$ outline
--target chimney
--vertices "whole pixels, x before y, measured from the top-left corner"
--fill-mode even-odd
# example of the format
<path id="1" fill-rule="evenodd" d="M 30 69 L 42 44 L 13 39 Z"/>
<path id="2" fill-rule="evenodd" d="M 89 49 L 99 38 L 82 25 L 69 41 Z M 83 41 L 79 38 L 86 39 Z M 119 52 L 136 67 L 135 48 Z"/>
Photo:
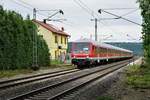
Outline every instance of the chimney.
<path id="1" fill-rule="evenodd" d="M 46 25 L 46 19 L 45 19 L 43 21 Z"/>

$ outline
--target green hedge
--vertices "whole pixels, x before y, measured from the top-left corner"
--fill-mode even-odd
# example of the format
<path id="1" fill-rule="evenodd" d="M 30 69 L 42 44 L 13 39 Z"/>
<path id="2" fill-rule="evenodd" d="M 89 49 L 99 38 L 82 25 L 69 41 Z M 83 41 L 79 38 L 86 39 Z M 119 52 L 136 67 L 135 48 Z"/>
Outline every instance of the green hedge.
<path id="1" fill-rule="evenodd" d="M 142 27 L 143 27 L 142 30 L 143 38 L 144 50 L 144 54 L 147 61 L 147 63 L 149 63 L 150 65 L 150 0 L 138 0 L 138 2 L 140 3 L 141 13 L 141 14 L 143 18 L 142 22 L 143 20 Z"/>
<path id="2" fill-rule="evenodd" d="M 13 11 L 9 11 L 2 9 L 4 8 L 0 6 L 0 69 L 2 70 L 13 69 L 17 69 L 28 68 L 32 66 L 33 60 L 33 34 L 35 34 L 37 38 L 38 58 L 38 64 L 41 66 L 45 66 L 49 65 L 50 60 L 49 58 L 48 47 L 46 43 L 43 38 L 37 35 L 37 28 L 35 24 L 28 18 L 29 19 L 24 20 L 21 15 Z"/>

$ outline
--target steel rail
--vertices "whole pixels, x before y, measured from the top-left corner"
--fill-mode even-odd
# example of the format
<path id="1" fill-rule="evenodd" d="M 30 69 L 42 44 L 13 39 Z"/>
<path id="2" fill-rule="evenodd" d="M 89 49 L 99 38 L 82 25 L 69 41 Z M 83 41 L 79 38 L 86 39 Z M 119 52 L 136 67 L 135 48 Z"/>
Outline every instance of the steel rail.
<path id="1" fill-rule="evenodd" d="M 86 85 L 92 82 L 97 80 L 98 79 L 103 77 L 117 70 L 118 70 L 124 66 L 125 66 L 129 63 L 126 63 L 122 65 L 117 68 L 114 69 L 103 74 L 92 79 L 88 81 L 78 85 L 74 87 L 68 89 L 60 93 L 55 95 L 52 97 L 45 99 L 48 100 L 57 100 L 61 97 L 63 97 L 68 94 L 76 90 L 77 89 L 81 88 Z"/>
<path id="2" fill-rule="evenodd" d="M 105 67 L 102 68 L 98 70 L 93 72 L 87 73 L 78 77 L 76 77 L 72 79 L 68 79 L 61 82 L 61 81 L 57 83 L 46 86 L 32 91 L 19 95 L 15 97 L 10 98 L 9 100 L 21 100 L 25 98 L 27 98 L 40 93 L 47 90 L 54 88 L 58 86 L 60 86 L 66 83 L 79 79 L 87 76 L 98 72 L 103 71 L 119 64 L 127 63 L 125 62 L 129 61 L 128 62 L 131 60 L 125 60 L 127 61 L 117 62 L 117 64 L 115 63 L 107 65 L 104 66 L 109 66 L 105 68 Z"/>
<path id="3" fill-rule="evenodd" d="M 49 78 L 62 75 L 68 74 L 74 72 L 81 71 L 78 69 L 67 69 L 65 70 L 64 70 L 52 72 L 41 74 L 31 76 L 20 78 L 13 79 L 11 80 L 1 81 L 0 84 L 0 89 L 4 89 L 15 86 L 28 83 L 31 82 L 37 81 L 40 80 Z"/>

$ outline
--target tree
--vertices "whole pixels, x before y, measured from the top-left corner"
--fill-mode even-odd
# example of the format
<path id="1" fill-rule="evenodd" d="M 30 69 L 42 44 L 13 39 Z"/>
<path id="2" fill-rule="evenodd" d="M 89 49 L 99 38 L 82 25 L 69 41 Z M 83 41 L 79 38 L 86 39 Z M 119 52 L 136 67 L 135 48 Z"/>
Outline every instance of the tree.
<path id="1" fill-rule="evenodd" d="M 23 20 L 22 16 L 19 14 L 13 11 L 8 11 L 4 10 L 0 5 L 0 19 L 1 17 L 0 24 L 0 69 L 18 69 L 27 68 L 31 68 L 33 61 L 33 32 L 36 36 L 37 38 L 38 60 L 38 64 L 41 66 L 48 66 L 49 64 L 49 52 L 48 47 L 46 43 L 43 39 L 42 37 L 38 36 L 37 32 L 37 28 L 35 24 L 30 20 L 29 15 L 26 20 Z"/>
<path id="2" fill-rule="evenodd" d="M 144 46 L 143 44 L 144 48 L 144 54 L 148 63 L 150 63 L 150 0 L 138 0 L 139 4 L 140 2 L 141 14 L 143 18 L 143 22 L 142 26 L 143 26 L 142 32 L 143 36 L 143 42 Z"/>

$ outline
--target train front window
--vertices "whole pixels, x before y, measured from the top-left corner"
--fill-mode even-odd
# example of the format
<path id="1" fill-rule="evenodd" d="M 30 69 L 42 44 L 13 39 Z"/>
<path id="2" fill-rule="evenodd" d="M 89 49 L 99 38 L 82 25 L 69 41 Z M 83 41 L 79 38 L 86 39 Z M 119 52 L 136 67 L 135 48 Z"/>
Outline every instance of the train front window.
<path id="1" fill-rule="evenodd" d="M 75 43 L 73 52 L 76 53 L 89 53 L 89 43 Z"/>

